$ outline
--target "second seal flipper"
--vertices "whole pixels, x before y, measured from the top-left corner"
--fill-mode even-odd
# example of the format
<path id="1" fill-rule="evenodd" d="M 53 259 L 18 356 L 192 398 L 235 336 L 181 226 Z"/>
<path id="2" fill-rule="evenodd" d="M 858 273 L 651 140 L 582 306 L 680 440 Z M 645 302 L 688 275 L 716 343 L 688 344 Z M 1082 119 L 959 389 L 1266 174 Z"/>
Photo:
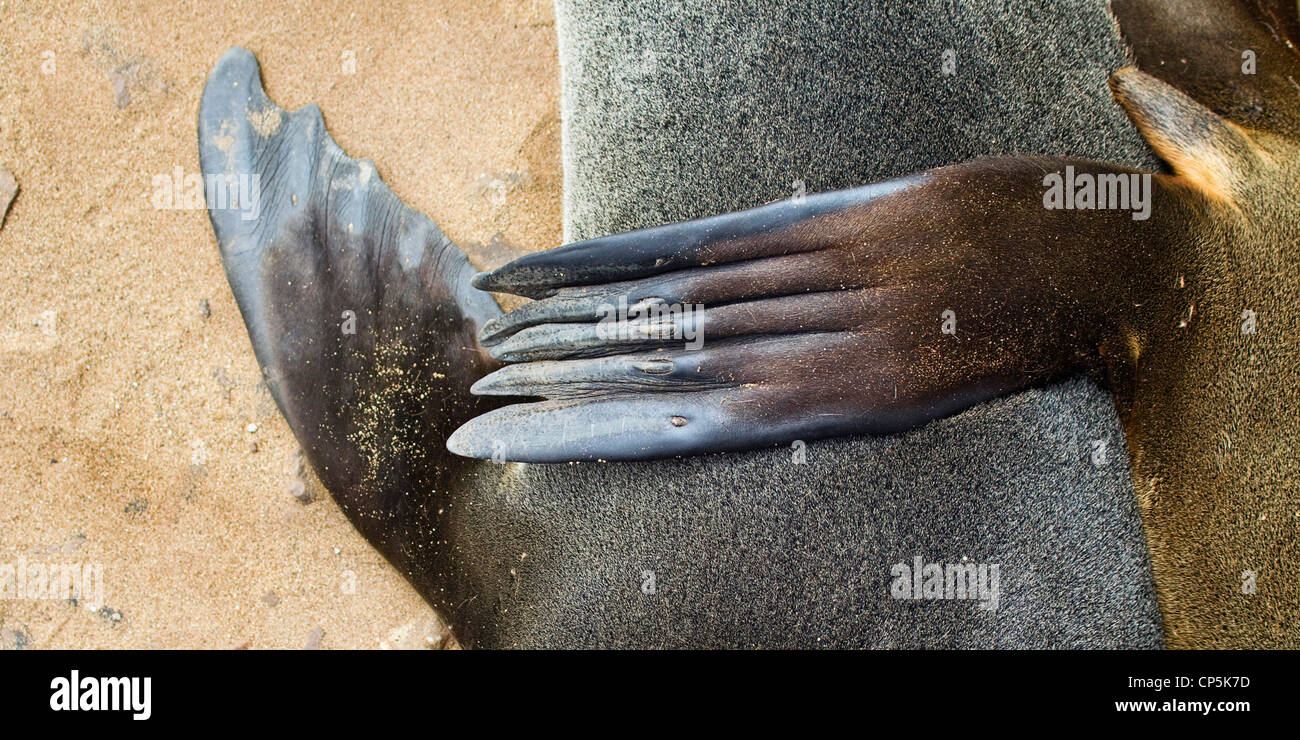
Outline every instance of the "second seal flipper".
<path id="1" fill-rule="evenodd" d="M 387 556 L 409 572 L 413 568 L 401 546 L 386 544 L 417 541 L 405 531 L 431 531 L 437 502 L 409 494 L 447 490 L 438 483 L 464 462 L 444 452 L 444 441 L 458 424 L 489 407 L 469 394 L 469 386 L 494 365 L 475 337 L 484 324 L 502 313 L 490 296 L 469 286 L 474 270 L 464 253 L 427 217 L 405 205 L 380 179 L 371 161 L 349 158 L 329 136 L 316 105 L 287 113 L 264 94 L 255 56 L 236 47 L 225 54 L 210 74 L 200 106 L 198 127 L 201 164 L 208 197 L 208 210 L 224 266 L 268 387 L 321 480 L 361 530 Z"/>

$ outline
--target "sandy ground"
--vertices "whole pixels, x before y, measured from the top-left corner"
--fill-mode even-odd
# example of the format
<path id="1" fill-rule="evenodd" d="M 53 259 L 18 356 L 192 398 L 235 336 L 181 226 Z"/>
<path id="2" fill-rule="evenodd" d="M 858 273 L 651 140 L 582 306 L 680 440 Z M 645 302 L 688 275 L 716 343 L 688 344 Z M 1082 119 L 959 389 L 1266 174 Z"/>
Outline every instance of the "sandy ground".
<path id="1" fill-rule="evenodd" d="M 295 497 L 297 444 L 266 393 L 203 210 L 158 210 L 151 199 L 155 175 L 198 172 L 195 115 L 207 71 L 225 49 L 239 43 L 259 55 L 268 94 L 287 108 L 318 102 L 334 137 L 353 156 L 373 158 L 386 181 L 412 206 L 429 214 L 482 266 L 496 266 L 518 251 L 557 245 L 560 237 L 558 76 L 551 0 L 445 0 L 367 5 L 338 2 L 0 3 L 0 165 L 13 172 L 21 189 L 0 232 L 0 563 L 102 567 L 102 599 L 33 599 L 34 583 L 0 596 L 0 647 L 334 648 L 427 647 L 451 643 L 436 615 L 360 537 L 314 481 L 307 481 L 308 504 Z"/>

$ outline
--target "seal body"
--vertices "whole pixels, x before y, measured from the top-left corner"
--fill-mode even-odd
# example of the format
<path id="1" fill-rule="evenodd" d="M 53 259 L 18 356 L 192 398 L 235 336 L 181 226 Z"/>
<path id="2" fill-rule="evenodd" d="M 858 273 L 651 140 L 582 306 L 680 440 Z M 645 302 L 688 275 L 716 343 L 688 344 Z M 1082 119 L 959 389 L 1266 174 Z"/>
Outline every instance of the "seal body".
<path id="1" fill-rule="evenodd" d="M 639 459 L 752 447 L 809 437 L 892 432 L 947 415 L 1003 393 L 1084 371 L 1111 390 L 1124 420 L 1170 642 L 1183 647 L 1294 647 L 1300 591 L 1297 478 L 1294 417 L 1285 411 L 1300 390 L 1292 306 L 1300 283 L 1295 268 L 1298 61 L 1294 46 L 1295 8 L 1278 4 L 1201 0 L 1193 3 L 1117 2 L 1114 8 L 1139 65 L 1119 70 L 1110 81 L 1116 99 L 1172 173 L 1131 171 L 1096 162 L 1033 158 L 975 161 L 877 185 L 727 215 L 589 240 L 524 258 L 474 279 L 477 286 L 539 299 L 488 324 L 482 336 L 498 360 L 517 362 L 474 384 L 476 393 L 547 398 L 497 409 L 460 428 L 448 443 L 455 452 L 482 457 L 489 438 L 520 460 Z M 689 327 L 717 339 L 702 351 L 682 351 L 667 342 L 684 320 L 629 318 L 630 331 L 602 335 L 591 309 L 616 301 L 638 306 L 660 302 L 707 306 Z M 557 438 L 541 432 L 554 427 L 592 431 Z M 1261 311 L 1279 322 L 1261 335 Z"/>
<path id="2" fill-rule="evenodd" d="M 1206 478 L 1214 457 L 1177 469 L 1203 432 L 1170 441 L 1170 426 L 1250 428 L 1261 447 L 1289 443 L 1289 426 L 1263 422 L 1290 346 L 1280 337 L 1257 356 L 1202 327 L 1233 301 L 1258 300 L 1267 315 L 1292 288 L 1268 283 L 1290 279 L 1288 201 L 1278 193 L 1290 163 L 1286 119 L 1267 84 L 1226 108 L 1176 78 L 1123 69 L 1114 79 L 1115 93 L 1172 172 L 1062 157 L 973 161 L 799 202 L 599 240 L 534 257 L 478 281 L 541 299 L 506 317 L 469 283 L 472 270 L 459 250 L 383 186 L 370 163 L 347 158 L 325 134 L 315 109 L 284 114 L 262 94 L 252 56 L 237 50 L 217 64 L 199 115 L 204 173 L 244 172 L 272 164 L 265 219 L 248 225 L 211 214 L 226 268 L 272 392 L 314 466 L 350 518 L 473 645 L 781 645 L 1151 646 L 1160 643 L 1144 559 L 1122 547 L 1140 533 L 1115 484 L 1087 458 L 1086 439 L 1108 439 L 1110 420 L 1040 402 L 1040 386 L 1083 372 L 1107 386 L 1121 405 L 1134 457 L 1145 513 L 1161 588 L 1170 638 L 1177 645 L 1294 644 L 1285 585 L 1247 602 L 1234 560 L 1258 560 L 1257 585 L 1284 584 L 1294 560 L 1284 524 L 1251 528 L 1252 501 L 1283 509 L 1291 505 L 1275 485 L 1295 472 L 1273 458 L 1238 477 Z M 887 597 L 889 569 L 920 551 L 1009 562 L 1001 605 L 992 615 L 958 602 L 917 606 Z M 657 343 L 587 334 L 600 303 L 612 297 L 705 305 L 709 362 L 692 366 Z M 1031 448 L 1042 434 L 1072 442 L 1073 462 L 1040 471 L 1078 479 L 1069 496 L 1045 497 L 1033 491 L 1037 470 L 1006 469 L 963 450 L 951 429 L 978 430 L 977 418 L 997 444 Z M 1149 219 L 1113 209 L 1045 208 L 1048 175 L 1151 176 Z M 478 462 L 448 453 L 441 444 L 464 422 L 452 448 L 489 459 L 653 458 L 806 439 L 817 467 L 800 467 L 788 449 L 644 463 L 537 466 Z M 1212 5 L 1198 6 L 1195 28 L 1254 29 L 1256 16 Z M 1240 390 L 1226 392 L 1220 371 L 1253 356 L 1264 368 Z M 892 432 L 935 421 L 898 442 L 810 441 L 817 436 Z M 1288 58 L 1252 35 L 1278 83 L 1291 74 Z M 549 396 L 524 410 L 468 391 Z M 1265 279 L 1244 281 L 1235 258 L 1265 254 Z M 1155 31 L 1177 35 L 1177 23 L 1152 14 Z M 1023 532 L 1005 530 L 1009 511 L 1027 519 Z M 358 318 L 356 335 L 342 331 L 349 310 Z M 901 444 L 932 451 L 909 457 Z M 569 435 L 562 415 L 579 415 Z M 1023 388 L 1013 399 L 979 403 Z M 1224 487 L 1204 495 L 1206 479 Z"/>

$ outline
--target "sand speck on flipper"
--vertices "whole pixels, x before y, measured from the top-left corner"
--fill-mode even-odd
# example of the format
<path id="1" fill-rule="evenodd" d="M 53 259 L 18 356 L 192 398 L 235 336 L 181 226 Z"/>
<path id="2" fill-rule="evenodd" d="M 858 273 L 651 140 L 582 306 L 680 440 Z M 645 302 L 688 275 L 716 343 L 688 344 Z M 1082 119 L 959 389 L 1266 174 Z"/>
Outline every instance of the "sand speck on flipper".
<path id="1" fill-rule="evenodd" d="M 261 136 L 268 138 L 272 136 L 279 130 L 282 118 L 280 110 L 274 106 L 258 110 L 250 107 L 247 111 L 247 118 L 253 130 Z"/>

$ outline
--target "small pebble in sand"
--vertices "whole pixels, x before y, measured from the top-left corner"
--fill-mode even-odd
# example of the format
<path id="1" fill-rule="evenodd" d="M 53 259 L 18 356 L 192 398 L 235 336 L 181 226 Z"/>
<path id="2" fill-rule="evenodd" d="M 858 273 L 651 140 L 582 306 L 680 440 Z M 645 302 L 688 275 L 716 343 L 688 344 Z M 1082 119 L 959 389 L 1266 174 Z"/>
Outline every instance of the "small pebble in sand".
<path id="1" fill-rule="evenodd" d="M 333 552 L 336 556 L 341 554 L 341 548 L 340 548 L 336 546 L 333 548 Z"/>
<path id="2" fill-rule="evenodd" d="M 11 204 L 19 189 L 18 183 L 12 173 L 6 169 L 3 165 L 0 165 L 0 227 L 3 227 L 4 222 Z"/>
<path id="3" fill-rule="evenodd" d="M 258 443 L 255 441 L 250 441 L 248 447 L 248 451 L 251 453 L 257 453 L 259 449 Z"/>
<path id="4" fill-rule="evenodd" d="M 255 433 L 259 430 L 255 423 L 251 423 L 246 427 L 246 431 L 251 434 L 251 433 Z"/>
<path id="5" fill-rule="evenodd" d="M 268 591 L 262 598 L 263 603 L 268 606 L 273 607 L 279 604 L 281 599 L 274 591 Z"/>
<path id="6" fill-rule="evenodd" d="M 97 613 L 100 618 L 109 623 L 110 626 L 116 626 L 121 623 L 124 617 L 120 611 L 107 606 L 103 606 L 98 609 Z"/>
<path id="7" fill-rule="evenodd" d="M 303 649 L 311 650 L 315 650 L 319 649 L 324 635 L 324 631 L 321 627 L 317 626 L 310 631 Z"/>
<path id="8" fill-rule="evenodd" d="M 305 505 L 315 500 L 312 489 L 308 487 L 305 476 L 305 462 L 300 448 L 289 458 L 288 473 L 293 477 L 289 487 L 290 493 L 301 503 Z"/>
<path id="9" fill-rule="evenodd" d="M 299 479 L 290 483 L 289 488 L 290 493 L 302 504 L 308 504 L 312 502 L 313 497 L 303 481 Z"/>
<path id="10" fill-rule="evenodd" d="M 124 510 L 127 513 L 137 515 L 146 511 L 149 505 L 149 501 L 143 498 L 139 498 L 132 501 L 127 504 Z"/>
<path id="11" fill-rule="evenodd" d="M 123 108 L 130 104 L 131 98 L 128 85 L 129 81 L 128 76 L 119 72 L 113 74 L 111 78 L 114 94 L 114 99 L 115 103 L 118 108 Z"/>
<path id="12" fill-rule="evenodd" d="M 7 650 L 21 650 L 27 648 L 31 643 L 30 633 L 24 624 L 14 628 L 7 627 L 0 630 L 0 649 Z"/>
<path id="13" fill-rule="evenodd" d="M 204 298 L 199 300 L 199 314 L 202 319 L 206 319 L 210 318 L 211 314 L 210 301 L 206 298 Z"/>

